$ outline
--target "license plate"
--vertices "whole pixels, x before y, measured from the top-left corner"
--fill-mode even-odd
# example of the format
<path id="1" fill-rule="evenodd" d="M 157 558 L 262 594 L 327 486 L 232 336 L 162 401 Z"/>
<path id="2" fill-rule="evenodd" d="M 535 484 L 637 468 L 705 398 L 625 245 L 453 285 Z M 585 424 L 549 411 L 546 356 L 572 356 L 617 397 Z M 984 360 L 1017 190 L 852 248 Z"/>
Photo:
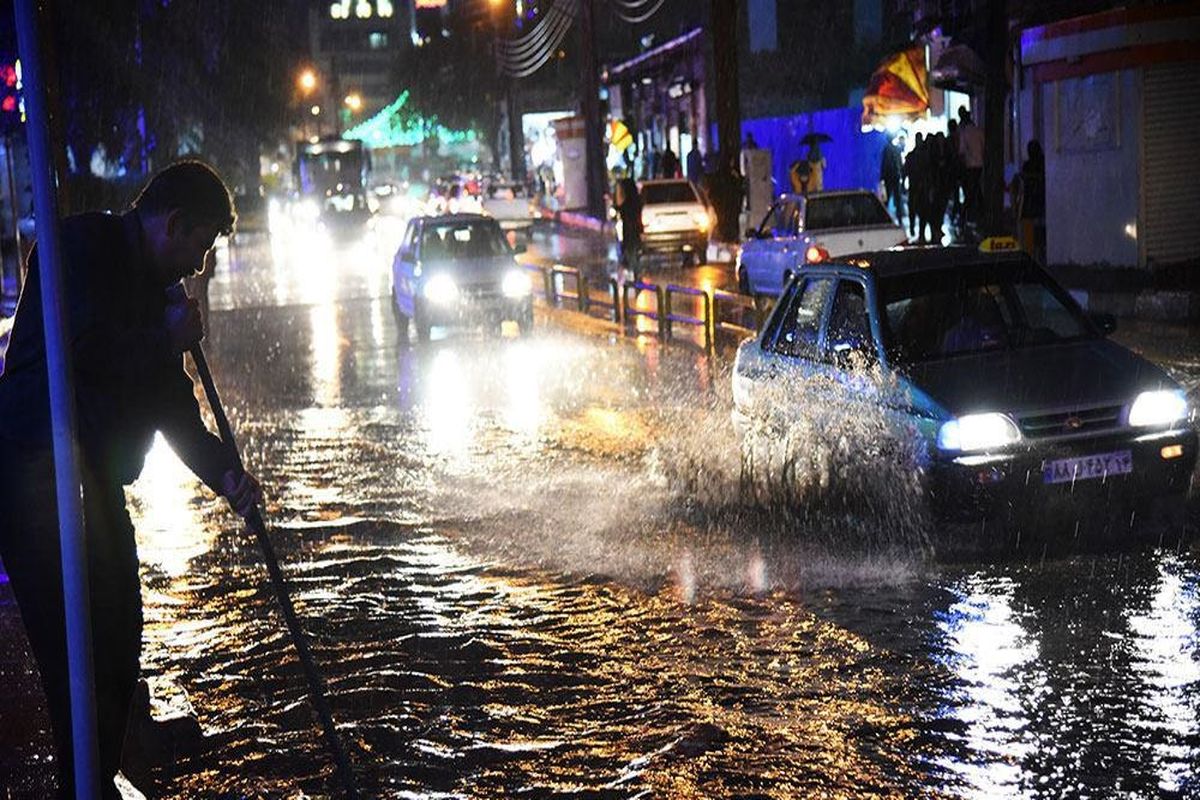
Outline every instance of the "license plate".
<path id="1" fill-rule="evenodd" d="M 1062 483 L 1080 480 L 1099 479 L 1114 475 L 1129 474 L 1133 472 L 1132 452 L 1127 450 L 1114 452 L 1061 459 L 1045 462 L 1043 466 L 1044 482 L 1048 484 Z"/>

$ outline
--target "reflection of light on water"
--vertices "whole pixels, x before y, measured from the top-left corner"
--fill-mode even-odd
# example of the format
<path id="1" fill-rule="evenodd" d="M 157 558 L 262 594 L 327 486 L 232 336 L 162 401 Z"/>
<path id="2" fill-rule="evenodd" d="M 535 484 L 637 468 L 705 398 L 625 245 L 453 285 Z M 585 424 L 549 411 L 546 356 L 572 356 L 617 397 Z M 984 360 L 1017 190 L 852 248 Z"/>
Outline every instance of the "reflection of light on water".
<path id="1" fill-rule="evenodd" d="M 966 724 L 965 739 L 970 752 L 976 756 L 972 761 L 946 760 L 943 764 L 964 778 L 964 796 L 982 798 L 1023 796 L 1021 760 L 1036 750 L 1034 743 L 1022 740 L 1027 719 L 1022 704 L 1033 700 L 1030 688 L 1013 678 L 1014 671 L 1037 661 L 1039 654 L 1037 646 L 1015 616 L 1012 608 L 1013 584 L 1009 579 L 985 582 L 973 579 L 966 593 L 938 621 L 951 654 L 948 665 L 960 679 L 962 696 L 948 712 Z"/>
<path id="2" fill-rule="evenodd" d="M 207 552 L 211 545 L 198 507 L 191 503 L 197 494 L 198 481 L 172 450 L 161 434 L 156 434 L 140 477 L 130 490 L 137 503 L 138 519 L 134 520 L 140 537 L 139 550 L 143 560 L 158 567 L 170 578 L 186 574 L 191 559 Z"/>
<path id="3" fill-rule="evenodd" d="M 1200 752 L 1183 743 L 1197 740 L 1200 727 L 1196 697 L 1200 688 L 1200 663 L 1197 659 L 1200 642 L 1195 621 L 1200 618 L 1200 599 L 1194 579 L 1187 583 L 1180 577 L 1182 566 L 1175 555 L 1166 555 L 1161 563 L 1158 583 L 1146 612 L 1129 618 L 1129 627 L 1134 635 L 1132 643 L 1139 660 L 1135 665 L 1136 672 L 1141 675 L 1147 691 L 1143 701 L 1146 717 L 1165 729 L 1169 740 L 1156 743 L 1159 772 L 1159 789 L 1170 792 L 1181 792 L 1184 780 L 1192 776 L 1192 767 L 1200 761 Z"/>
<path id="4" fill-rule="evenodd" d="M 436 453 L 463 453 L 469 441 L 471 417 L 466 376 L 456 353 L 451 350 L 442 350 L 435 357 L 431 367 L 424 397 L 424 411 L 428 426 L 427 441 L 430 448 Z"/>
<path id="5" fill-rule="evenodd" d="M 342 397 L 340 375 L 341 369 L 342 344 L 339 329 L 338 307 L 332 303 L 314 305 L 310 312 L 310 321 L 312 342 L 311 377 L 312 375 L 314 401 L 320 406 L 331 407 L 339 405 Z"/>

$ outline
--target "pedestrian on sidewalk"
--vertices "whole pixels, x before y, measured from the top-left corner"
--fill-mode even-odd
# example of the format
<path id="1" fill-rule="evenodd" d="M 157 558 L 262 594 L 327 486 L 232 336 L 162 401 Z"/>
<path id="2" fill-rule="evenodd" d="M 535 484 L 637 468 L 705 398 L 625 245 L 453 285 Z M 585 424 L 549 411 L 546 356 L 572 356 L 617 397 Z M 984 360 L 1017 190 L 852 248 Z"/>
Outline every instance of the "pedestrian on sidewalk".
<path id="1" fill-rule="evenodd" d="M 964 198 L 964 215 L 969 225 L 978 226 L 980 221 L 979 217 L 982 209 L 982 177 L 984 157 L 984 133 L 974 122 L 970 112 L 964 107 L 959 109 L 960 123 L 958 127 L 959 147 L 959 155 L 962 161 Z"/>
<path id="2" fill-rule="evenodd" d="M 812 193 L 824 191 L 823 176 L 827 162 L 822 152 L 818 141 L 814 139 L 810 145 L 806 158 L 808 169 L 807 192 Z"/>
<path id="3" fill-rule="evenodd" d="M 909 191 L 909 236 L 919 242 L 924 242 L 927 211 L 928 171 L 928 153 L 924 133 L 917 132 L 914 147 L 905 160 L 905 175 L 908 181 Z"/>
<path id="4" fill-rule="evenodd" d="M 1012 186 L 1019 223 L 1018 235 L 1023 249 L 1038 261 L 1044 264 L 1045 254 L 1045 168 L 1044 153 L 1039 141 L 1035 139 L 1027 143 L 1027 158 L 1023 163 L 1020 171 L 1014 178 Z"/>
<path id="5" fill-rule="evenodd" d="M 124 487 L 136 480 L 157 430 L 199 478 L 246 517 L 262 497 L 256 480 L 238 469 L 231 453 L 204 425 L 182 355 L 204 336 L 197 302 L 169 304 L 166 290 L 200 269 L 217 236 L 230 234 L 235 218 L 229 191 L 214 170 L 195 160 L 172 165 L 153 177 L 128 211 L 119 215 L 88 213 L 65 218 L 62 224 L 63 278 L 75 392 L 90 597 L 100 774 L 104 799 L 120 797 L 112 780 L 121 765 L 125 738 L 154 724 L 147 716 L 131 717 L 130 706 L 138 681 L 143 616 L 134 528 L 125 505 Z M 20 299 L 0 388 L 0 549 L 37 663 L 48 702 L 56 747 L 60 798 L 74 798 L 72 737 L 64 606 L 38 258 L 36 247 L 29 260 L 29 276 Z"/>
<path id="6" fill-rule="evenodd" d="M 640 281 L 640 258 L 642 234 L 642 203 L 636 180 L 631 177 L 623 177 L 617 182 L 614 192 L 614 208 L 618 215 L 621 227 L 619 239 L 620 247 L 620 264 L 633 274 L 635 282 Z"/>
<path id="7" fill-rule="evenodd" d="M 885 206 L 892 206 L 897 224 L 904 225 L 905 207 L 904 199 L 901 189 L 903 177 L 902 144 L 902 137 L 887 140 L 881 155 L 880 180 L 885 190 Z"/>
<path id="8" fill-rule="evenodd" d="M 698 140 L 694 140 L 686 158 L 686 177 L 690 180 L 698 185 L 702 183 L 704 176 L 704 157 L 699 145 Z"/>
<path id="9" fill-rule="evenodd" d="M 661 163 L 661 177 L 668 179 L 678 178 L 680 175 L 680 163 L 678 158 L 669 145 L 667 145 L 662 154 Z"/>

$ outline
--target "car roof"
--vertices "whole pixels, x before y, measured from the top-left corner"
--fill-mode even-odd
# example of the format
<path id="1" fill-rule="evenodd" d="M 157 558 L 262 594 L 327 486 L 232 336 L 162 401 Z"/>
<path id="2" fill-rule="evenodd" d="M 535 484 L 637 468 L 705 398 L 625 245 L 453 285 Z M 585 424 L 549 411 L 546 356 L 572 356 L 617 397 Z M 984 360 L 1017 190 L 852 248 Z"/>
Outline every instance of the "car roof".
<path id="1" fill-rule="evenodd" d="M 449 224 L 479 222 L 494 222 L 494 218 L 488 215 L 473 213 L 458 213 L 456 214 L 432 215 L 424 215 L 419 218 L 423 224 Z"/>
<path id="2" fill-rule="evenodd" d="M 1035 262 L 1023 251 L 1009 250 L 989 253 L 980 251 L 977 247 L 961 245 L 943 246 L 931 245 L 927 246 L 900 246 L 884 250 L 859 253 L 835 257 L 817 264 L 805 265 L 804 269 L 810 271 L 828 267 L 850 267 L 865 271 L 879 278 L 886 278 L 942 270 L 948 268 L 967 268 L 981 266 L 1008 264 L 1015 266 L 1037 266 Z"/>
<path id="3" fill-rule="evenodd" d="M 816 192 L 805 195 L 800 193 L 790 192 L 782 193 L 776 197 L 776 201 L 801 201 L 805 202 L 814 199 L 869 195 L 878 198 L 872 191 L 865 189 L 849 189 L 845 190 L 837 190 Z"/>

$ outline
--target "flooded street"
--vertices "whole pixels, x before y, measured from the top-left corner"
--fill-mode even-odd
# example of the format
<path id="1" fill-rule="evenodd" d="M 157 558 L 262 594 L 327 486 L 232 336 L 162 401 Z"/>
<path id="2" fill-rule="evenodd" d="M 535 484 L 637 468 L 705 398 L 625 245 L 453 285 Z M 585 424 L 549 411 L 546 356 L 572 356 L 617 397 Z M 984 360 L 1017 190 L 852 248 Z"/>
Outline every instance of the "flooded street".
<path id="1" fill-rule="evenodd" d="M 1200 797 L 1200 560 L 1192 537 L 1178 546 L 1099 552 L 1084 546 L 1043 558 L 947 557 L 923 535 L 902 488 L 878 486 L 879 496 L 798 518 L 752 509 L 740 500 L 740 457 L 729 418 L 728 360 L 688 347 L 583 330 L 539 308 L 534 333 L 435 330 L 431 344 L 401 342 L 390 310 L 387 248 L 337 247 L 297 233 L 286 242 L 250 236 L 222 256 L 210 289 L 208 356 L 245 459 L 268 495 L 268 520 L 366 797 L 435 798 L 1156 797 Z M 146 624 L 142 662 L 160 715 L 195 713 L 210 745 L 156 774 L 162 797 L 338 797 L 338 785 L 306 699 L 305 684 L 252 540 L 159 440 L 131 494 L 142 560 Z M 1129 343 L 1164 361 L 1195 395 L 1200 363 L 1191 344 L 1133 326 Z M 23 746 L 18 789 L 50 785 L 45 728 Z M 6 588 L 0 614 L 8 641 L 20 629 Z"/>

